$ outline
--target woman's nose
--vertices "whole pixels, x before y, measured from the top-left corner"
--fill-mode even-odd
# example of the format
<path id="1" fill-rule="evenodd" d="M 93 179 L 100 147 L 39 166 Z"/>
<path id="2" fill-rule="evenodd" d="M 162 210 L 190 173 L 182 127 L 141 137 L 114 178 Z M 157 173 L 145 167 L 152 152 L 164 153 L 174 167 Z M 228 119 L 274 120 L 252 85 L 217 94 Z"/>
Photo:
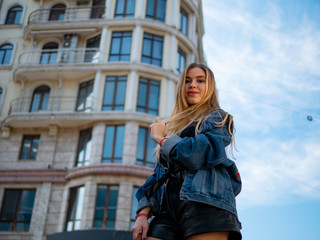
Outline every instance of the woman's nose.
<path id="1" fill-rule="evenodd" d="M 196 86 L 196 82 L 195 81 L 191 81 L 190 83 L 190 87 L 195 87 Z"/>

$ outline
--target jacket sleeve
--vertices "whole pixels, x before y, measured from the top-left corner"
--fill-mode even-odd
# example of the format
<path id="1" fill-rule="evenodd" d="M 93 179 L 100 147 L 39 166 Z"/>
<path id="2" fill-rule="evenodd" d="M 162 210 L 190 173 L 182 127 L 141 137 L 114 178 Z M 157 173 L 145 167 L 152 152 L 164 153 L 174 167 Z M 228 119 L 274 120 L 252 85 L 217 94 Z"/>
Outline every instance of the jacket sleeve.
<path id="1" fill-rule="evenodd" d="M 150 215 L 153 215 L 159 211 L 161 195 L 162 195 L 162 188 L 161 188 L 157 191 L 151 195 L 149 199 L 147 198 L 145 193 L 152 185 L 158 181 L 163 174 L 164 170 L 161 166 L 159 162 L 157 162 L 157 164 L 152 175 L 148 177 L 146 181 L 138 190 L 136 194 L 136 197 L 138 201 L 137 212 L 138 214 L 143 208 L 148 207 L 152 208 L 151 209 Z"/>
<path id="2" fill-rule="evenodd" d="M 181 138 L 177 135 L 167 139 L 160 151 L 164 159 L 169 162 L 179 161 L 189 169 L 192 170 L 197 170 L 201 168 L 207 169 L 215 166 L 223 162 L 227 157 L 225 147 L 229 145 L 232 140 L 227 128 L 227 124 L 220 126 L 217 123 L 222 121 L 221 113 L 215 111 L 209 115 L 209 117 L 203 122 L 199 133 L 194 137 L 187 137 Z"/>

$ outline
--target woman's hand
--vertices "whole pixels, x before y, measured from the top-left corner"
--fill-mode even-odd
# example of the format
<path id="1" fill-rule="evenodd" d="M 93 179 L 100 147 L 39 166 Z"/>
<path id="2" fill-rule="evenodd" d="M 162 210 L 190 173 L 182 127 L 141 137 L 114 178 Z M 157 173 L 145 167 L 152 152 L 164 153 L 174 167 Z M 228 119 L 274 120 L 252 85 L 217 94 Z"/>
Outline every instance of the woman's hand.
<path id="1" fill-rule="evenodd" d="M 147 236 L 147 232 L 149 227 L 148 226 L 148 220 L 146 216 L 142 215 L 140 216 L 138 216 L 136 220 L 132 229 L 131 230 L 133 236 L 133 240 L 145 240 Z M 147 214 L 150 210 L 150 208 L 146 208 L 141 211 Z"/>
<path id="2" fill-rule="evenodd" d="M 149 128 L 151 134 L 151 138 L 157 143 L 160 144 L 160 142 L 167 134 L 167 130 L 166 126 L 163 122 L 156 119 L 156 122 L 150 125 Z"/>

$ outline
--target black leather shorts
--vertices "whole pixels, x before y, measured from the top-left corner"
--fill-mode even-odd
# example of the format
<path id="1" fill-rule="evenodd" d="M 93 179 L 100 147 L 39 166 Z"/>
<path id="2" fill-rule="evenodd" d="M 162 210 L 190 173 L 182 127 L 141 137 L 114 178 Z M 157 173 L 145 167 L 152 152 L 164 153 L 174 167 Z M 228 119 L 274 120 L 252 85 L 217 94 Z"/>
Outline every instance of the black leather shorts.
<path id="1" fill-rule="evenodd" d="M 171 179 L 166 186 L 162 209 L 158 215 L 153 218 L 149 226 L 148 236 L 165 240 L 183 240 L 192 235 L 204 233 L 225 231 L 230 233 L 229 234 L 228 240 L 238 240 L 242 239 L 240 231 L 240 223 L 235 215 L 225 210 L 209 205 L 203 203 L 179 199 L 180 181 L 177 179 Z"/>

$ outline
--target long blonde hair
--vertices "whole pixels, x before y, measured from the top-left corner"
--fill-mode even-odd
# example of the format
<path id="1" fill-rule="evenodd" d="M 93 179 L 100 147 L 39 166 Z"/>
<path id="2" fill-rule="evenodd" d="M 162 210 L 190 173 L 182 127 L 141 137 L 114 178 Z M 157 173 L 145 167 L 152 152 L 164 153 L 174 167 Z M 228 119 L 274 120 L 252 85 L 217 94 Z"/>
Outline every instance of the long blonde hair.
<path id="1" fill-rule="evenodd" d="M 211 112 L 215 110 L 220 109 L 217 92 L 215 80 L 213 72 L 206 66 L 202 64 L 196 63 L 191 63 L 184 69 L 180 75 L 176 90 L 175 104 L 171 115 L 169 119 L 165 120 L 167 128 L 167 138 L 180 133 L 187 127 L 191 124 L 197 122 L 195 130 L 195 136 L 200 132 L 200 126 L 203 121 L 207 115 Z M 205 93 L 203 99 L 199 102 L 195 104 L 190 106 L 187 102 L 185 95 L 186 88 L 185 87 L 185 82 L 188 72 L 191 68 L 198 68 L 202 69 L 205 73 L 206 82 L 206 88 Z M 222 127 L 229 119 L 229 123 L 228 130 L 234 141 L 233 126 L 233 116 L 227 113 L 222 120 L 223 121 L 216 123 Z M 159 156 L 160 149 L 159 145 L 155 148 L 156 154 L 156 160 Z"/>

